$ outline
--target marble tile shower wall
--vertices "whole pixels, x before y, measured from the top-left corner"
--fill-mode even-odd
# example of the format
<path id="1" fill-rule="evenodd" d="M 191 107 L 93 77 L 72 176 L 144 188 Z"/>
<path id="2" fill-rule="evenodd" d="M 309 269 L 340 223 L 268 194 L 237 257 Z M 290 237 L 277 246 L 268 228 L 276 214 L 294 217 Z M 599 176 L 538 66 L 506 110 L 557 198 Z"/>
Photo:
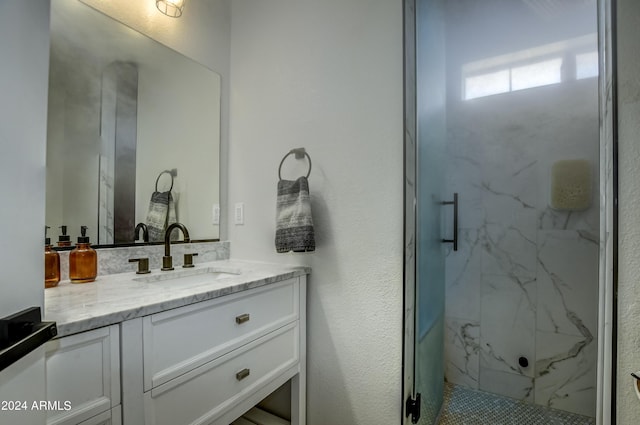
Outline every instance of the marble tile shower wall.
<path id="1" fill-rule="evenodd" d="M 448 112 L 448 159 L 447 194 L 458 191 L 460 198 L 460 250 L 448 252 L 446 262 L 446 379 L 450 382 L 584 415 L 595 416 L 597 336 L 599 232 L 598 159 L 599 146 L 597 83 L 590 79 L 450 104 Z M 590 159 L 593 178 L 591 207 L 583 211 L 554 211 L 549 206 L 550 169 L 553 162 L 564 159 Z M 528 358 L 529 367 L 522 367 L 518 361 L 521 356 Z"/>

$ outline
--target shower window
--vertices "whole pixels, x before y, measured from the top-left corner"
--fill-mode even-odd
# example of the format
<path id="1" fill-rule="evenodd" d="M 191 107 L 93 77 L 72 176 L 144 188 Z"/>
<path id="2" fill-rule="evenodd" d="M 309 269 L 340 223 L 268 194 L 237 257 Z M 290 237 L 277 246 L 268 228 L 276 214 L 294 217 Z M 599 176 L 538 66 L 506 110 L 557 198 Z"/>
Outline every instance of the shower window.
<path id="1" fill-rule="evenodd" d="M 464 99 L 466 100 L 508 92 L 511 90 L 510 83 L 510 70 L 506 69 L 465 78 L 464 89 Z"/>
<path id="2" fill-rule="evenodd" d="M 577 54 L 576 57 L 576 79 L 580 80 L 581 79 L 589 78 L 598 76 L 598 51 L 592 51 L 592 52 Z"/>
<path id="3" fill-rule="evenodd" d="M 464 99 L 468 100 L 480 97 L 537 87 L 560 83 L 563 80 L 561 75 L 563 60 L 562 58 L 555 58 L 538 62 L 510 68 L 465 78 L 464 87 Z"/>
<path id="4" fill-rule="evenodd" d="M 597 51 L 584 52 L 586 46 L 596 45 L 595 33 L 585 36 L 549 44 L 465 64 L 462 68 L 462 99 L 467 100 L 548 85 L 557 84 L 569 79 L 583 79 L 598 76 L 598 56 Z M 575 67 L 575 75 L 567 74 L 565 68 Z"/>
<path id="5" fill-rule="evenodd" d="M 511 91 L 521 90 L 529 88 L 544 86 L 559 83 L 561 82 L 561 67 L 563 62 L 562 58 L 554 58 L 554 59 L 513 68 L 511 70 Z"/>

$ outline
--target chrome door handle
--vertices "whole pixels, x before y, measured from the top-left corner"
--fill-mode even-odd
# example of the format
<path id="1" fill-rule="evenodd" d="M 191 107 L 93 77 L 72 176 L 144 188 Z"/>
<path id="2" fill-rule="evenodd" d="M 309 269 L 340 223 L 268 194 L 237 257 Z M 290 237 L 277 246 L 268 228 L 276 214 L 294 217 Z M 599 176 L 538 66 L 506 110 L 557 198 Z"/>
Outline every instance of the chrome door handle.
<path id="1" fill-rule="evenodd" d="M 453 243 L 453 250 L 456 251 L 458 250 L 458 193 L 454 193 L 454 197 L 453 201 L 447 201 L 441 202 L 441 205 L 453 205 L 453 239 L 442 239 L 441 241 L 444 243 Z"/>
<path id="2" fill-rule="evenodd" d="M 241 314 L 243 315 L 236 316 L 235 320 L 237 324 L 241 324 L 249 321 L 250 319 L 250 315 L 248 314 Z"/>
<path id="3" fill-rule="evenodd" d="M 236 378 L 239 382 L 240 381 L 244 379 L 250 375 L 250 369 L 246 368 L 236 373 Z"/>

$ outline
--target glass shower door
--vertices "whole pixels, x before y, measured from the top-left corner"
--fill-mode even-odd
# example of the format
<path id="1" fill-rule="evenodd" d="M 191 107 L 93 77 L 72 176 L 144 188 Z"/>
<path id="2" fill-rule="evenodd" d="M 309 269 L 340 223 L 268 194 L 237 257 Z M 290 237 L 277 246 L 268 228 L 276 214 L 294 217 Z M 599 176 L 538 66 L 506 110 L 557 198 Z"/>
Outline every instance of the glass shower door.
<path id="1" fill-rule="evenodd" d="M 425 161 L 420 168 L 427 171 L 422 175 L 418 172 L 418 206 L 417 227 L 418 231 L 417 258 L 415 336 L 414 354 L 415 358 L 414 381 L 415 394 L 420 394 L 420 418 L 417 423 L 425 425 L 434 424 L 443 401 L 444 373 L 444 305 L 445 283 L 445 247 L 443 243 L 443 215 L 451 213 L 454 208 L 453 201 L 442 199 L 441 192 L 443 177 L 437 174 L 443 165 L 437 161 L 440 156 L 438 140 L 422 137 L 419 141 L 419 157 Z"/>
<path id="2" fill-rule="evenodd" d="M 444 0 L 416 0 L 416 99 L 416 150 L 417 154 L 416 217 L 417 240 L 416 249 L 416 272 L 414 352 L 414 396 L 419 394 L 420 416 L 416 423 L 430 425 L 435 423 L 443 401 L 444 377 L 444 352 L 445 254 L 457 236 L 454 231 L 454 222 L 451 218 L 457 210 L 457 198 L 454 206 L 454 194 L 444 194 L 446 157 L 446 103 L 444 7 Z"/>

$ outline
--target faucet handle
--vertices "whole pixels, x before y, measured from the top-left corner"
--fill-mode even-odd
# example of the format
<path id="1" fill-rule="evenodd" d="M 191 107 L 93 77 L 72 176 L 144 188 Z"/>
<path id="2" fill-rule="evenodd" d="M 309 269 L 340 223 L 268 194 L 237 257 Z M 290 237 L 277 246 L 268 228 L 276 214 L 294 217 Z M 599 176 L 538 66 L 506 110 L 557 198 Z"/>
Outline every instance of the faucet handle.
<path id="1" fill-rule="evenodd" d="M 138 262 L 138 269 L 136 273 L 137 274 L 146 274 L 150 273 L 149 266 L 149 259 L 147 258 L 133 258 L 128 260 L 131 264 L 133 262 Z"/>
<path id="2" fill-rule="evenodd" d="M 185 253 L 184 256 L 184 262 L 182 267 L 185 268 L 194 268 L 193 259 L 194 256 L 198 256 L 198 253 Z"/>
<path id="3" fill-rule="evenodd" d="M 172 256 L 168 255 L 170 256 L 163 256 L 162 259 L 162 263 L 163 265 L 161 269 L 163 271 L 170 271 L 174 270 L 174 268 L 172 264 Z"/>

